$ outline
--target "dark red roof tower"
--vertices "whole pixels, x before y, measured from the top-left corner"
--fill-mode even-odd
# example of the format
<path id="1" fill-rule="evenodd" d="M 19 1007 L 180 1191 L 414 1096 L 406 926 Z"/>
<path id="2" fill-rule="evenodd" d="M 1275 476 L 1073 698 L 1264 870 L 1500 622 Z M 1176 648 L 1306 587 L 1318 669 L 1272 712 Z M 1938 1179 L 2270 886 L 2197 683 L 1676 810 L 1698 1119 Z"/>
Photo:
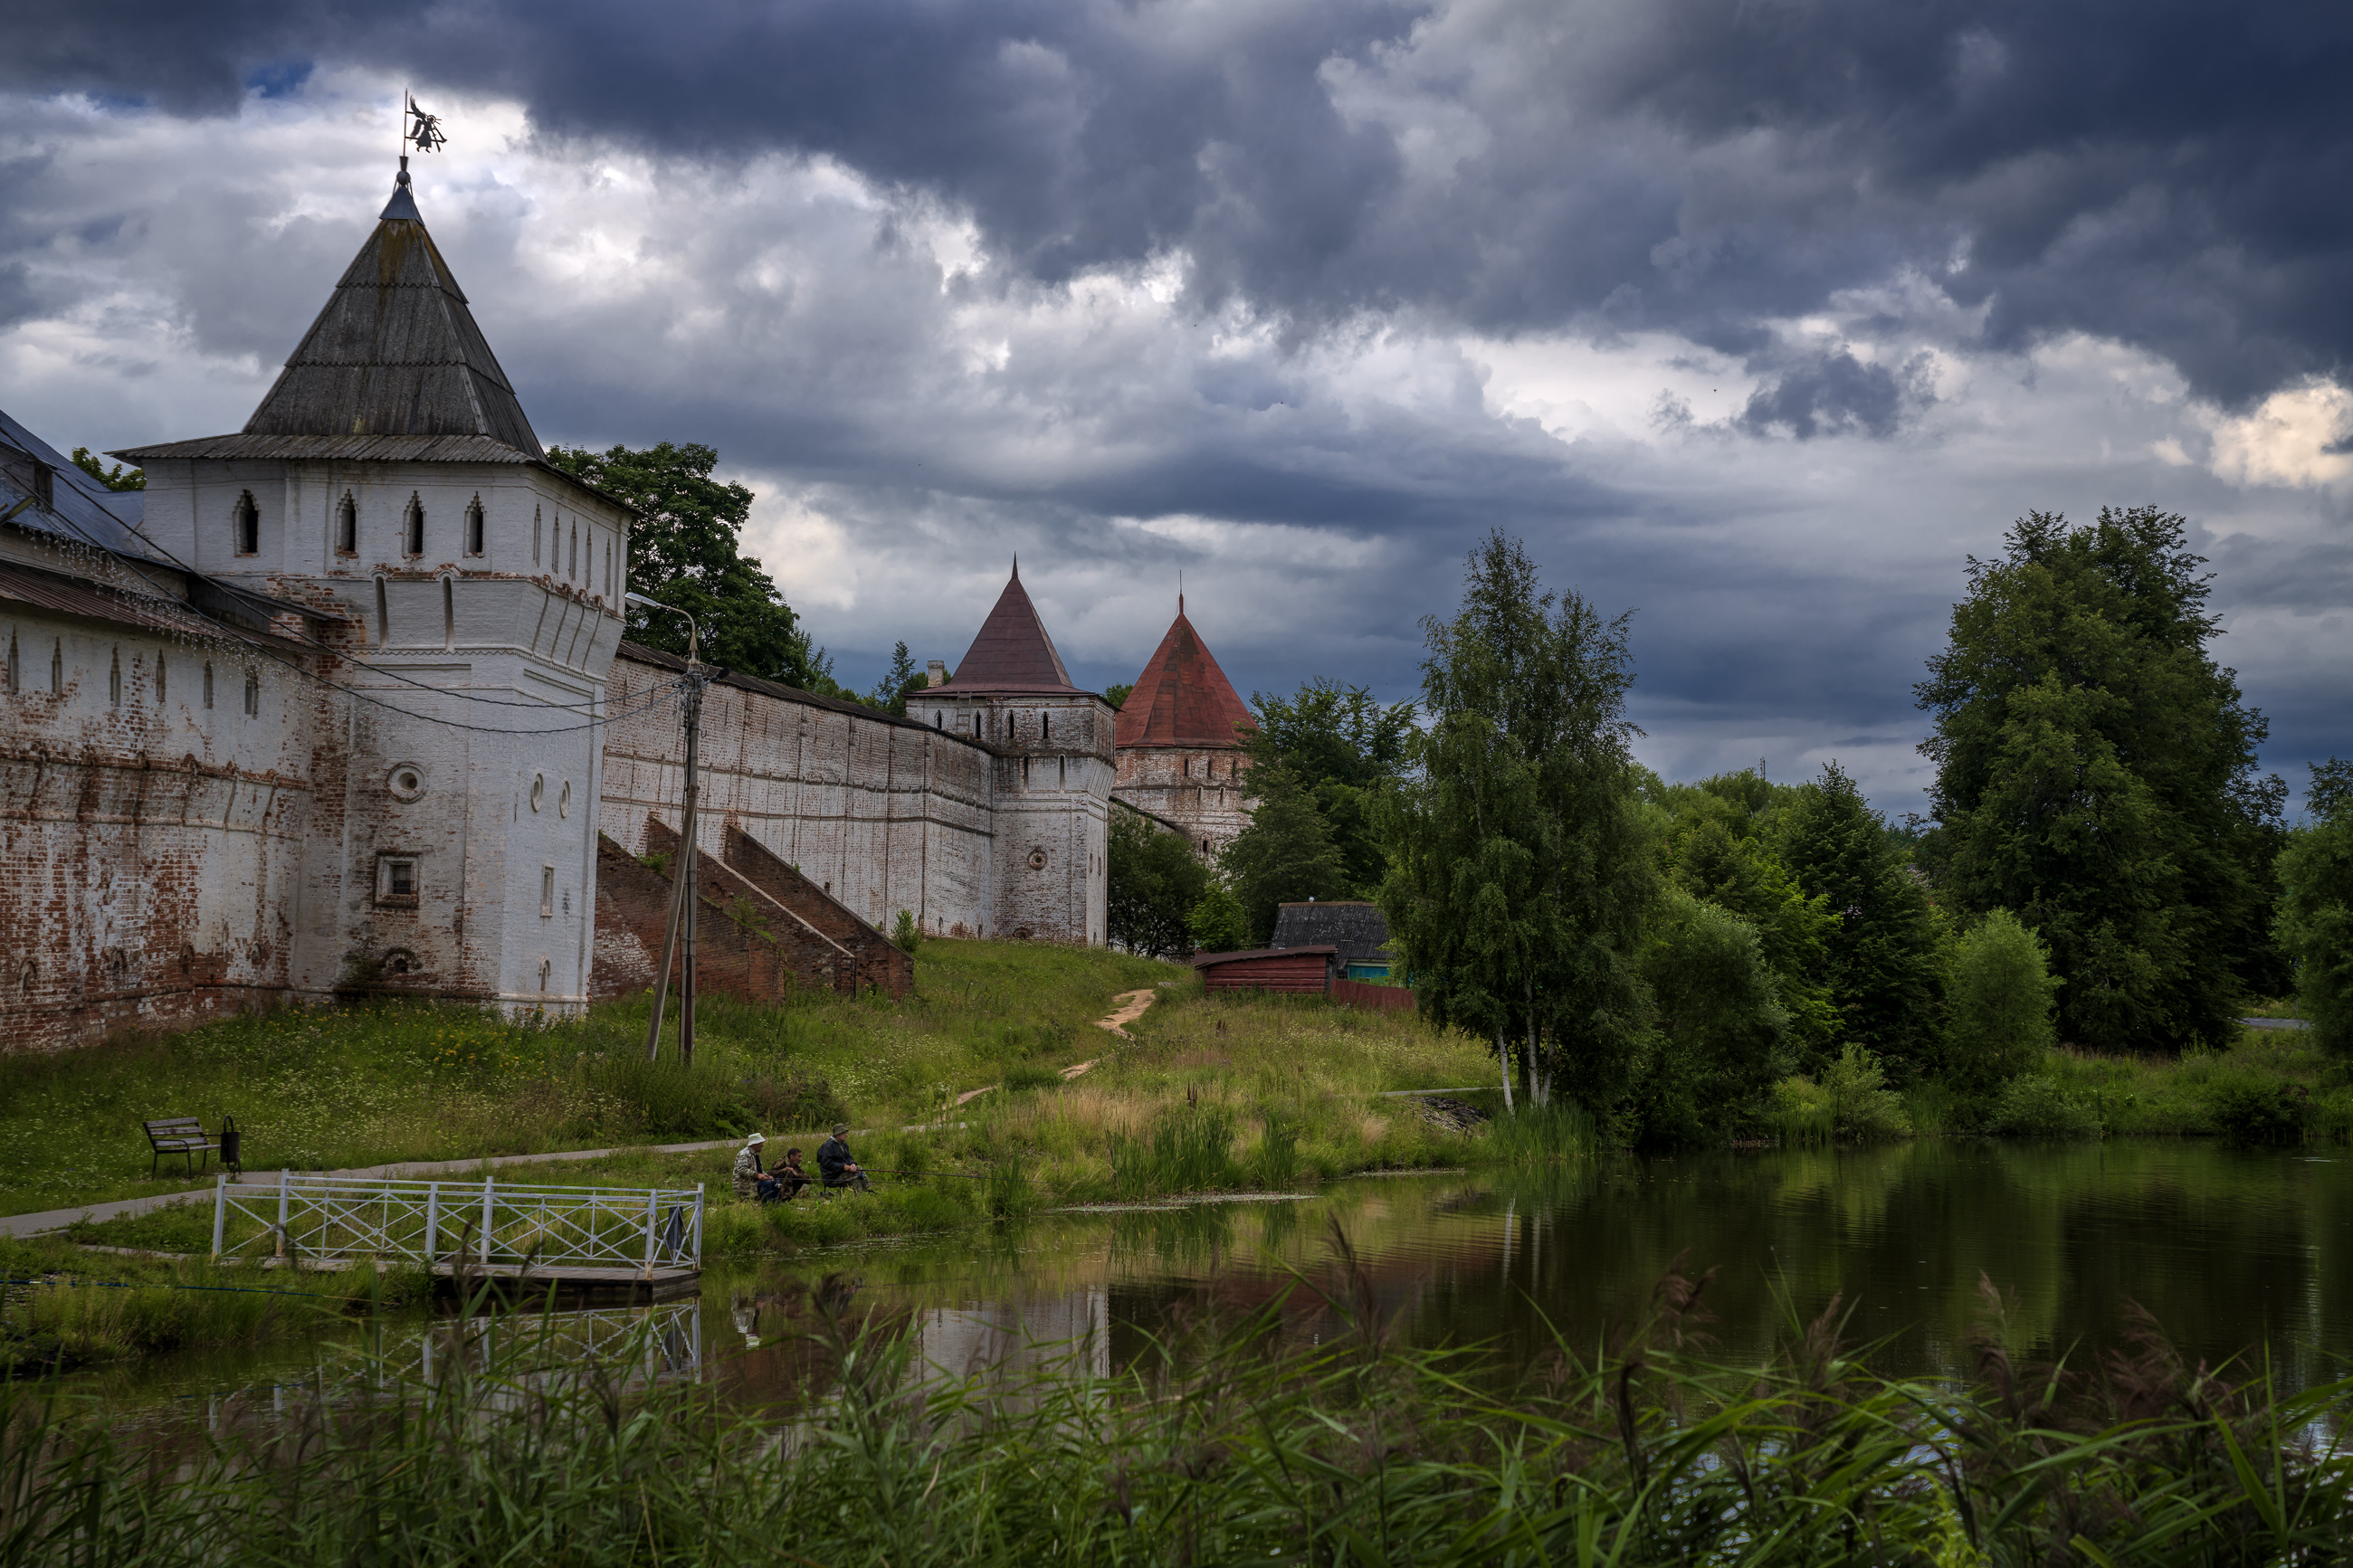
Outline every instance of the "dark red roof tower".
<path id="1" fill-rule="evenodd" d="M 1010 579 L 954 674 L 951 687 L 957 693 L 1016 693 L 1079 694 L 1019 579 L 1017 558 Z"/>
<path id="2" fill-rule="evenodd" d="M 1117 715 L 1116 744 L 1121 747 L 1238 748 L 1242 742 L 1237 730 L 1255 730 L 1256 721 L 1184 613 L 1181 595 L 1177 616 Z"/>

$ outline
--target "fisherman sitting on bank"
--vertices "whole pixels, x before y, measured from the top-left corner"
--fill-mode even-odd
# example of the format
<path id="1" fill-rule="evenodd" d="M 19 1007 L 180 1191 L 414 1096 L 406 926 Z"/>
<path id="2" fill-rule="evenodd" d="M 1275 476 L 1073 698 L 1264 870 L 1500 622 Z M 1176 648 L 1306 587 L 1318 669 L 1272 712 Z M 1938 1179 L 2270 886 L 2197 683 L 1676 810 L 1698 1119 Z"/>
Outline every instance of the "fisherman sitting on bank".
<path id="1" fill-rule="evenodd" d="M 867 1176 L 854 1161 L 845 1140 L 849 1130 L 846 1124 L 836 1124 L 828 1141 L 819 1146 L 817 1155 L 822 1184 L 828 1190 L 851 1188 L 860 1191 L 871 1191 Z"/>
<path id="2" fill-rule="evenodd" d="M 788 1149 L 782 1164 L 771 1173 L 772 1179 L 779 1184 L 782 1197 L 787 1201 L 797 1196 L 799 1191 L 811 1184 L 811 1179 L 802 1168 L 802 1150 L 797 1146 Z"/>
<path id="3" fill-rule="evenodd" d="M 785 1195 L 776 1177 L 765 1172 L 761 1157 L 765 1143 L 765 1135 L 754 1131 L 736 1156 L 733 1170 L 733 1184 L 736 1197 L 754 1199 L 761 1202 L 774 1202 Z"/>

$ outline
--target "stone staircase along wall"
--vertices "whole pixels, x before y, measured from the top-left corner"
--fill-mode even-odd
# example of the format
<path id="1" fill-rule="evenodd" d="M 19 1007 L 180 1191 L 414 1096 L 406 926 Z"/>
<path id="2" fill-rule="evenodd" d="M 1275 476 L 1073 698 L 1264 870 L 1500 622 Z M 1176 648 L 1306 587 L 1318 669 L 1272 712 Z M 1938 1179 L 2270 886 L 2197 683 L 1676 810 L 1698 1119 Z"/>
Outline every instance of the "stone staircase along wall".
<path id="1" fill-rule="evenodd" d="M 913 961 L 876 931 L 744 835 L 731 828 L 723 842 L 733 866 L 703 850 L 698 852 L 697 980 L 700 990 L 723 992 L 753 1002 L 781 1003 L 796 987 L 850 994 L 871 984 L 902 998 L 913 991 Z M 653 981 L 671 893 L 671 878 L 647 866 L 609 837 L 599 837 L 598 926 L 591 994 L 600 998 L 645 990 Z M 645 835 L 649 855 L 675 857 L 681 847 L 679 833 L 649 816 Z"/>

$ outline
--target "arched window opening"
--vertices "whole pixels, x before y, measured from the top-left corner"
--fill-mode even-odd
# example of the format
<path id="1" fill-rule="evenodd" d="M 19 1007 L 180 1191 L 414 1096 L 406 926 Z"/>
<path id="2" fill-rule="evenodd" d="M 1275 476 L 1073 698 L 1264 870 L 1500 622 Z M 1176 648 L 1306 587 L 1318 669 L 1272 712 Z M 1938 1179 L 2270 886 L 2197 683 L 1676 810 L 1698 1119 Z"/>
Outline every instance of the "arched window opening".
<path id="1" fill-rule="evenodd" d="M 1050 714 L 1041 715 L 1041 740 L 1050 741 Z"/>
<path id="2" fill-rule="evenodd" d="M 385 581 L 381 575 L 375 579 L 377 627 L 377 642 L 380 647 L 389 644 L 388 595 Z"/>
<path id="3" fill-rule="evenodd" d="M 244 687 L 244 711 L 247 718 L 258 717 L 259 707 L 259 683 L 257 672 L 248 671 Z"/>
<path id="4" fill-rule="evenodd" d="M 209 711 L 214 706 L 214 667 L 208 660 L 203 667 L 202 686 L 202 707 Z"/>
<path id="5" fill-rule="evenodd" d="M 62 695 L 63 679 L 62 638 L 55 640 L 50 670 L 50 691 L 53 696 Z"/>
<path id="6" fill-rule="evenodd" d="M 468 508 L 465 514 L 465 553 L 479 557 L 485 552 L 485 516 L 484 510 L 477 495 Z"/>
<path id="7" fill-rule="evenodd" d="M 234 511 L 234 551 L 238 555 L 253 555 L 259 552 L 259 510 L 251 491 L 241 491 Z"/>
<path id="8" fill-rule="evenodd" d="M 347 489 L 338 502 L 336 510 L 335 546 L 336 553 L 343 555 L 356 555 L 358 548 L 355 497 Z"/>
<path id="9" fill-rule="evenodd" d="M 413 491 L 403 519 L 403 552 L 407 556 L 419 558 L 425 552 L 425 512 L 418 494 Z"/>
<path id="10" fill-rule="evenodd" d="M 567 565 L 565 573 L 567 579 L 576 581 L 578 576 L 578 558 L 579 529 L 576 521 L 571 527 L 569 539 Z"/>
<path id="11" fill-rule="evenodd" d="M 454 582 L 446 575 L 443 579 L 444 641 L 445 649 L 454 648 Z"/>
<path id="12" fill-rule="evenodd" d="M 159 705 L 167 700 L 167 664 L 164 656 L 159 652 L 155 667 L 155 694 Z"/>
<path id="13" fill-rule="evenodd" d="M 111 650 L 109 681 L 109 706 L 119 708 L 121 702 L 122 682 L 119 646 Z"/>
<path id="14" fill-rule="evenodd" d="M 536 567 L 542 563 L 542 543 L 543 518 L 541 509 L 534 507 L 532 542 L 532 563 Z"/>

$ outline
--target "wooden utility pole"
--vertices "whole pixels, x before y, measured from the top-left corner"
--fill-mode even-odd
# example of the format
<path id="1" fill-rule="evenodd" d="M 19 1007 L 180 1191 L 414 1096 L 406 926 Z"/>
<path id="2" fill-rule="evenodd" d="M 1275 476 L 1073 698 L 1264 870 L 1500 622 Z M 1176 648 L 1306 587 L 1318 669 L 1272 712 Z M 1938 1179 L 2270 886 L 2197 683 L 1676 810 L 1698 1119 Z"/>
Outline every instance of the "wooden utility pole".
<path id="1" fill-rule="evenodd" d="M 699 802 L 699 727 L 704 690 L 712 677 L 698 659 L 699 630 L 691 615 L 633 593 L 626 595 L 629 605 L 682 615 L 690 623 L 687 669 L 681 684 L 685 758 L 680 846 L 671 871 L 672 894 L 657 973 L 647 1050 L 649 1061 L 658 1060 L 672 962 L 683 942 L 680 992 L 679 1050 L 681 1065 L 691 1064 L 694 1043 L 696 993 L 695 982 Z"/>

